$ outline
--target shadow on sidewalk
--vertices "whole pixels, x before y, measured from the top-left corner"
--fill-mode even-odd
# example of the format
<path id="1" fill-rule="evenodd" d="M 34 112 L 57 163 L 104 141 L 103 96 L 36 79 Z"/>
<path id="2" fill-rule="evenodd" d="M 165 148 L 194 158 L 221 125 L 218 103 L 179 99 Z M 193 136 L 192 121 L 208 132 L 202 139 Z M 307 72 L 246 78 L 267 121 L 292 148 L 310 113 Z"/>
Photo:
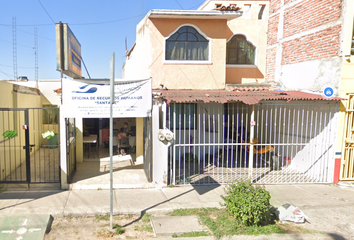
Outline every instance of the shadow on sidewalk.
<path id="1" fill-rule="evenodd" d="M 12 200 L 16 201 L 16 203 L 0 208 L 0 211 L 10 208 L 20 205 L 29 203 L 37 200 L 43 198 L 63 192 L 64 191 L 59 190 L 51 191 L 36 191 L 26 190 L 28 191 L 10 192 L 6 192 L 0 193 L 0 199 L 3 200 Z M 28 199 L 27 201 L 24 199 Z"/>

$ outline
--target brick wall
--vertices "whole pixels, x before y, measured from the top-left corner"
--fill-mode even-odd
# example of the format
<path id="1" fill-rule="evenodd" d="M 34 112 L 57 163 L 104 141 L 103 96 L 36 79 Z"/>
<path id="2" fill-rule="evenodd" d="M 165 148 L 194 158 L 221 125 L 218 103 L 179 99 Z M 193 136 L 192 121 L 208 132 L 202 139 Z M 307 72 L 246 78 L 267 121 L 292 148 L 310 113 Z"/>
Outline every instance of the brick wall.
<path id="1" fill-rule="evenodd" d="M 268 36 L 267 43 L 268 45 L 272 45 L 276 43 L 277 41 L 278 26 L 279 22 L 279 14 L 275 14 L 277 15 L 272 16 L 269 18 L 268 31 Z"/>
<path id="2" fill-rule="evenodd" d="M 271 0 L 270 3 L 270 13 L 272 13 L 278 11 L 280 7 L 281 0 Z"/>
<path id="3" fill-rule="evenodd" d="M 283 48 L 282 59 L 282 65 L 295 63 L 313 60 L 327 58 L 337 56 L 340 48 L 340 32 L 342 26 L 338 25 L 331 28 L 326 29 L 309 35 L 289 41 L 287 41 L 282 44 Z"/>
<path id="4" fill-rule="evenodd" d="M 284 37 L 287 37 L 328 23 L 335 21 L 339 19 L 341 14 L 341 0 L 304 0 L 290 8 L 287 8 L 284 13 Z"/>
<path id="5" fill-rule="evenodd" d="M 266 79 L 269 80 L 273 80 L 275 76 L 275 70 L 276 52 L 276 47 L 272 47 L 274 48 L 267 49 L 266 64 L 266 70 L 267 68 L 266 75 Z"/>
<path id="6" fill-rule="evenodd" d="M 285 11 L 280 11 L 281 0 L 270 0 L 270 15 L 268 25 L 267 45 L 273 47 L 267 50 L 266 67 L 266 80 L 270 81 L 274 80 L 275 67 L 276 57 L 281 55 L 281 64 L 284 65 L 338 56 L 340 49 L 340 40 L 341 24 L 332 27 L 327 24 L 340 20 L 342 12 L 341 7 L 342 0 L 284 0 L 284 5 L 281 6 Z M 283 30 L 283 38 L 280 43 L 277 40 L 278 30 Z M 316 32 L 310 31 L 317 27 L 323 27 L 324 30 Z M 279 29 L 279 19 L 283 17 L 282 29 Z M 294 39 L 290 37 L 301 33 L 301 37 Z M 291 6 L 292 1 L 297 3 Z M 284 16 L 279 15 L 284 13 Z M 278 48 L 278 55 L 276 53 Z"/>

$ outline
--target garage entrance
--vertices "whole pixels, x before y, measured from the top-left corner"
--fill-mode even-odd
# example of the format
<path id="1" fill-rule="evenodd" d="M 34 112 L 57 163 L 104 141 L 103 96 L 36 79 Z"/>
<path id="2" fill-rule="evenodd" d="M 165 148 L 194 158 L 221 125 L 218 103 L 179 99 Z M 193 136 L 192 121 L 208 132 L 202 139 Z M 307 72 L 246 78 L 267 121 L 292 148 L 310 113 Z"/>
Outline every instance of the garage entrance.
<path id="1" fill-rule="evenodd" d="M 334 162 L 334 146 L 335 140 L 337 103 L 332 101 L 299 101 L 289 103 L 285 101 L 262 101 L 258 104 L 250 105 L 241 102 L 215 103 L 170 103 L 167 118 L 167 126 L 174 132 L 175 138 L 174 144 L 169 147 L 169 183 L 174 185 L 227 183 L 237 180 L 250 180 L 255 184 L 319 183 L 329 183 L 333 182 Z"/>

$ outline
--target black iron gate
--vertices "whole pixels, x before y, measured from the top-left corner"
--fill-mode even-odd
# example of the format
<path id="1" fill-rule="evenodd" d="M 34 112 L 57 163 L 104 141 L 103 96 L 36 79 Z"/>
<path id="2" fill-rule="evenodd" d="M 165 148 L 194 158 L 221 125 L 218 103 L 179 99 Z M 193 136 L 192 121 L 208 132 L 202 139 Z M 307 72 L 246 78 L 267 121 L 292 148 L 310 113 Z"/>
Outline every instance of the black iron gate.
<path id="1" fill-rule="evenodd" d="M 58 122 L 59 116 L 59 109 L 56 107 L 49 107 L 45 108 L 0 109 L 0 183 L 60 183 L 60 177 L 59 144 L 58 145 L 59 133 L 59 126 Z"/>
<path id="2" fill-rule="evenodd" d="M 67 182 L 70 183 L 73 177 L 73 175 L 76 171 L 76 127 L 75 118 L 67 118 L 66 120 L 65 118 L 66 126 L 66 152 L 67 158 L 66 156 L 67 164 Z"/>
<path id="3" fill-rule="evenodd" d="M 150 117 L 146 118 L 144 118 L 144 163 L 144 168 L 145 174 L 149 182 L 153 181 L 152 180 L 152 143 L 151 145 L 152 137 L 151 139 L 152 133 L 152 118 Z"/>

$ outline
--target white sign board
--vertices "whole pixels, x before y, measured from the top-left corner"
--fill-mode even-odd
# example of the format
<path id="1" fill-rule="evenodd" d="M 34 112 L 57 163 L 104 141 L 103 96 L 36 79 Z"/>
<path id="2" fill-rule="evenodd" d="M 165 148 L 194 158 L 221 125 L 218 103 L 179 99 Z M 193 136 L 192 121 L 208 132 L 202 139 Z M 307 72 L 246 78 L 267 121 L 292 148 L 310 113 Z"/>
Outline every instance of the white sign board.
<path id="1" fill-rule="evenodd" d="M 69 118 L 81 117 L 84 118 L 110 118 L 110 89 L 109 80 L 104 81 L 100 80 L 95 83 L 91 83 L 95 81 L 81 80 L 77 80 L 63 79 L 62 92 L 64 117 Z M 140 80 L 124 81 L 126 80 L 115 81 L 114 91 L 115 99 L 113 105 L 113 118 L 126 117 L 146 117 L 150 116 L 152 105 L 152 98 L 151 79 L 147 79 L 145 80 Z"/>

